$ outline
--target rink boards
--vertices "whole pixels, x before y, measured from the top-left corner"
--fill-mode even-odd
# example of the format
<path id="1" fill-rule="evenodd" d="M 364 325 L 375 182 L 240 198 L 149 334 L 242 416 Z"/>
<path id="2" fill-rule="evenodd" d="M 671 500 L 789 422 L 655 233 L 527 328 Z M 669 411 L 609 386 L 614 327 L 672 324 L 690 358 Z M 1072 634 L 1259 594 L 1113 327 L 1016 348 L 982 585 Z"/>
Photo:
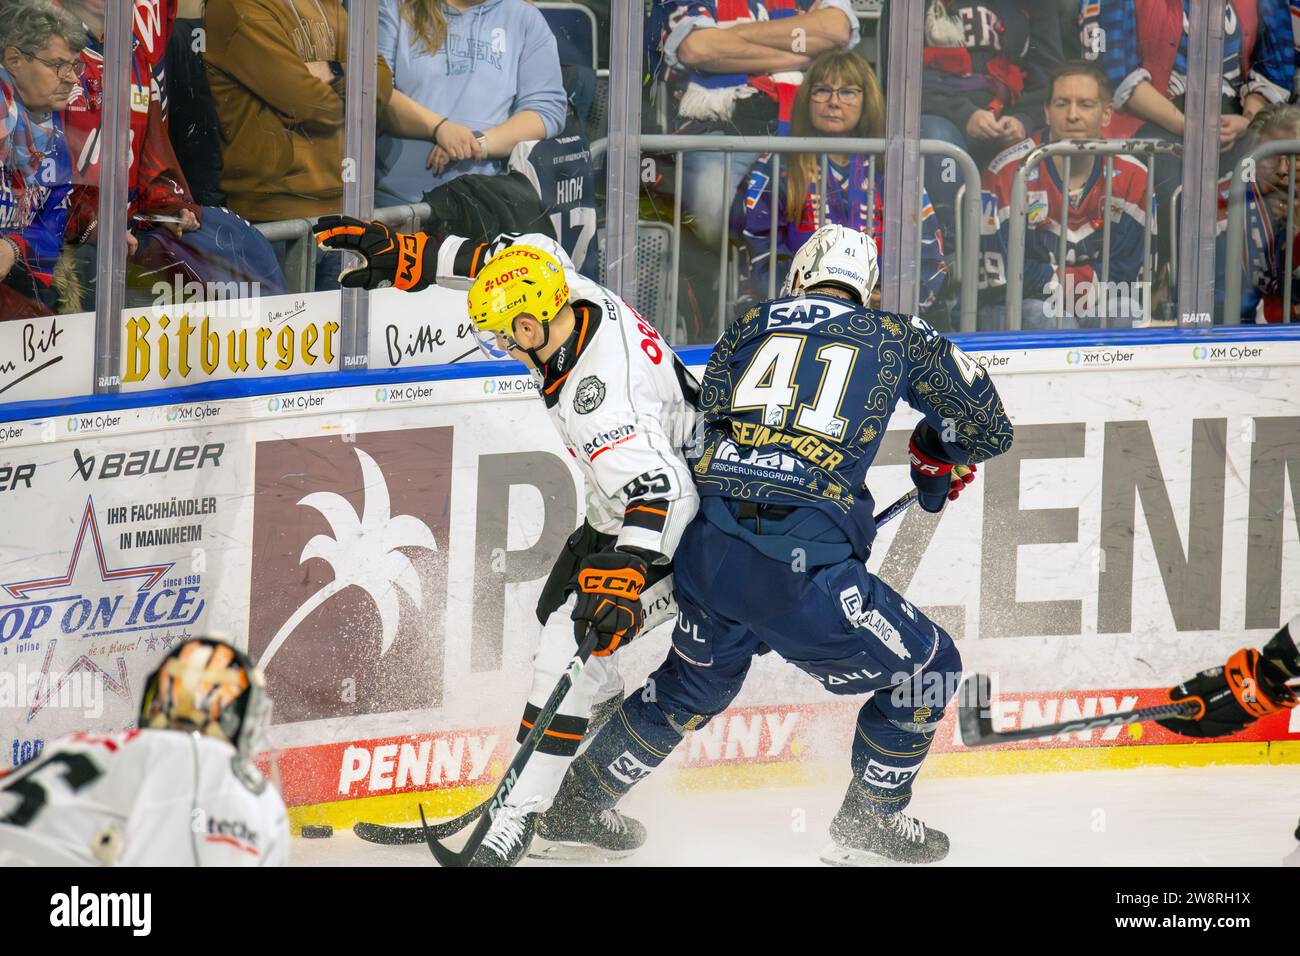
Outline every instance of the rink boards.
<path id="1" fill-rule="evenodd" d="M 297 376 L 8 409 L 0 441 L 0 768 L 19 761 L 62 732 L 129 726 L 142 680 L 165 650 L 185 635 L 214 630 L 236 636 L 265 664 L 275 704 L 273 769 L 299 820 L 410 819 L 415 792 L 443 813 L 465 804 L 497 777 L 513 740 L 537 624 L 532 610 L 553 556 L 582 515 L 580 477 L 549 423 L 532 381 L 506 365 L 456 365 L 340 376 Z M 994 711 L 1006 727 L 1146 705 L 1166 686 L 1267 635 L 1300 607 L 1300 401 L 1300 343 L 1288 334 L 1244 332 L 1154 333 L 1120 339 L 1001 337 L 967 341 L 972 356 L 993 373 L 1018 432 L 1012 454 L 981 467 L 979 483 L 940 519 L 914 509 L 882 532 L 869 566 L 952 632 L 968 669 L 992 672 L 1002 695 Z M 842 769 L 857 697 L 838 697 L 771 655 L 758 660 L 735 707 L 692 736 L 673 759 L 683 786 L 769 782 Z M 948 721 L 939 732 L 929 773 L 1296 759 L 1300 722 L 1293 713 L 1261 723 L 1229 743 L 1188 744 L 1151 724 L 974 753 L 962 749 Z M 881 504 L 906 491 L 905 439 L 917 416 L 900 406 L 870 478 Z M 657 665 L 667 646 L 661 631 L 620 652 L 629 688 Z M 697 368 L 707 355 L 696 348 L 684 354 Z"/>

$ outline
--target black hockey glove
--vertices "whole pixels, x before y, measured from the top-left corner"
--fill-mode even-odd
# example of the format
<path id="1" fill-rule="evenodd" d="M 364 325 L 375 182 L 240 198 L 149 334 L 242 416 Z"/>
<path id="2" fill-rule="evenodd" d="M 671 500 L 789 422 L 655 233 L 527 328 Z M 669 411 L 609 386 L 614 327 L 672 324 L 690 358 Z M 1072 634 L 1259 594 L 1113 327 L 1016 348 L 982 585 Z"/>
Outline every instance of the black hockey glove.
<path id="1" fill-rule="evenodd" d="M 946 501 L 956 500 L 962 490 L 975 480 L 976 466 L 955 465 L 939 458 L 941 442 L 928 422 L 922 420 L 916 427 L 909 442 L 910 478 L 918 491 L 918 502 L 925 511 L 935 513 L 942 511 Z"/>
<path id="2" fill-rule="evenodd" d="M 539 596 L 536 612 L 539 622 L 544 626 L 551 614 L 560 608 L 577 587 L 577 576 L 582 559 L 599 551 L 613 551 L 617 536 L 599 533 L 585 519 L 583 524 L 570 535 L 557 558 Z"/>
<path id="3" fill-rule="evenodd" d="M 575 625 L 575 639 L 581 644 L 589 628 L 599 634 L 594 656 L 606 656 L 634 638 L 644 622 L 644 611 L 640 600 L 647 572 L 647 563 L 636 555 L 619 551 L 595 553 L 583 559 L 579 567 L 576 605 L 572 614 Z"/>
<path id="4" fill-rule="evenodd" d="M 1183 736 L 1202 738 L 1226 736 L 1238 732 L 1261 717 L 1280 712 L 1297 704 L 1297 697 L 1285 684 L 1286 674 L 1254 649 L 1242 649 L 1232 655 L 1224 666 L 1205 670 L 1168 692 L 1171 701 L 1193 700 L 1200 704 L 1200 711 L 1190 717 L 1161 720 L 1156 723 Z"/>
<path id="5" fill-rule="evenodd" d="M 361 220 L 346 216 L 322 216 L 316 225 L 315 238 L 321 248 L 350 252 L 362 258 L 362 265 L 342 270 L 339 283 L 346 288 L 378 289 L 390 286 L 406 291 L 419 291 L 432 284 L 436 273 L 437 239 L 423 232 L 408 234 L 394 232 L 381 223 Z"/>

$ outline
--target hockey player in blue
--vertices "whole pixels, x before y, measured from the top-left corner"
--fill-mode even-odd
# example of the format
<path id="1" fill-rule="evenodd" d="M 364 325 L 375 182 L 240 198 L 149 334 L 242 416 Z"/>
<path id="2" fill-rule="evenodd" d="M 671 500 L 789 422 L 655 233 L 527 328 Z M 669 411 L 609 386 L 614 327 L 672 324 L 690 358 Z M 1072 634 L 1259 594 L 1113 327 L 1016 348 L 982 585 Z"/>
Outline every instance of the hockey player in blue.
<path id="1" fill-rule="evenodd" d="M 852 743 L 852 782 L 833 822 L 825 862 L 847 865 L 886 860 L 920 863 L 940 860 L 948 853 L 948 837 L 905 814 L 913 783 L 960 675 L 960 657 L 949 635 L 864 567 L 875 533 L 872 496 L 863 484 L 895 404 L 901 397 L 925 416 L 910 440 L 911 475 L 924 510 L 938 513 L 974 476 L 975 464 L 1010 449 L 1013 429 L 987 372 L 920 319 L 863 308 L 877 277 L 872 238 L 834 224 L 820 229 L 795 255 L 781 298 L 752 308 L 726 331 L 710 358 L 700 392 L 704 411 L 693 469 L 701 503 L 674 556 L 679 611 L 668 657 L 642 688 L 631 694 L 570 769 L 557 801 L 578 799 L 608 808 L 656 767 L 685 736 L 725 709 L 740 690 L 753 655 L 773 650 L 836 694 L 872 694 L 859 711 Z"/>

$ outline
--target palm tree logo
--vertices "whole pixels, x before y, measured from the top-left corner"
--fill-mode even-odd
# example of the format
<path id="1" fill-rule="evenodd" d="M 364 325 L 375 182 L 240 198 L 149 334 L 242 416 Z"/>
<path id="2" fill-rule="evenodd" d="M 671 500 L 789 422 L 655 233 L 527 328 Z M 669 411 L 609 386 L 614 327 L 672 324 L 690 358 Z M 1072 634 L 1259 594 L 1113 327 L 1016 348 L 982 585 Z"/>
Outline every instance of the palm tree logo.
<path id="1" fill-rule="evenodd" d="M 304 547 L 298 564 L 317 558 L 325 560 L 334 571 L 334 579 L 311 596 L 283 623 L 257 663 L 264 671 L 286 640 L 307 617 L 337 594 L 351 586 L 361 587 L 375 603 L 381 626 L 381 656 L 388 651 L 396 637 L 400 619 L 399 590 L 405 592 L 419 610 L 423 605 L 418 573 L 408 556 L 398 549 L 412 546 L 438 551 L 434 535 L 424 522 L 411 515 L 390 516 L 390 496 L 382 470 L 365 451 L 355 448 L 363 476 L 364 504 L 360 518 L 344 496 L 331 492 L 315 492 L 304 497 L 296 504 L 316 509 L 327 520 L 333 535 L 315 535 Z"/>

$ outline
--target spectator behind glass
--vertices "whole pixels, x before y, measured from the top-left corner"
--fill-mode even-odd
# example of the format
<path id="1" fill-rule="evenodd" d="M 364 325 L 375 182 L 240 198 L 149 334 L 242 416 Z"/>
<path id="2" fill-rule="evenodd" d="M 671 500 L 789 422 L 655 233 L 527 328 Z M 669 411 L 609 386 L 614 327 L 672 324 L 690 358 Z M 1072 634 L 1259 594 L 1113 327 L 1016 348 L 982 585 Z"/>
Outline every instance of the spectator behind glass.
<path id="1" fill-rule="evenodd" d="M 869 65 L 855 53 L 835 50 L 821 54 L 813 61 L 795 98 L 791 122 L 791 136 L 881 138 L 885 128 L 885 102 L 878 80 Z M 872 179 L 868 157 L 833 153 L 828 156 L 826 220 L 872 235 L 880 250 L 883 224 L 883 162 Z M 749 299 L 766 300 L 770 267 L 771 169 L 765 156 L 751 170 L 733 208 L 732 223 L 744 244 L 742 290 Z M 819 158 L 812 154 L 790 154 L 782 158 L 778 205 L 777 249 L 783 260 L 793 255 L 818 227 Z M 942 288 L 947 274 L 940 229 L 928 196 L 922 196 L 921 310 L 930 308 Z M 871 306 L 879 307 L 879 289 L 872 292 Z M 783 262 L 777 265 L 781 274 L 786 270 Z"/>
<path id="2" fill-rule="evenodd" d="M 1190 0 L 1083 0 L 1081 39 L 1086 58 L 1098 61 L 1113 87 L 1115 110 L 1106 135 L 1118 138 L 1151 138 L 1182 143 L 1184 131 L 1184 100 L 1187 84 Z M 1283 0 L 1225 0 L 1219 145 L 1221 153 L 1220 172 L 1226 171 L 1239 155 L 1238 145 L 1253 115 L 1267 103 L 1285 102 L 1290 94 L 1295 71 L 1289 14 Z M 1163 200 L 1171 195 L 1181 177 L 1181 159 L 1172 155 L 1156 158 L 1154 173 L 1156 194 Z"/>
<path id="3" fill-rule="evenodd" d="M 552 138 L 564 127 L 567 105 L 555 38 L 540 11 L 521 0 L 379 0 L 379 51 L 393 66 L 393 86 L 426 109 L 426 124 L 412 129 L 389 123 L 400 135 L 380 135 L 376 151 L 376 205 L 383 206 L 419 202 L 426 191 L 465 174 L 498 174 L 505 171 L 503 162 L 519 142 Z"/>
<path id="4" fill-rule="evenodd" d="M 671 101 L 670 132 L 683 134 L 770 135 L 787 132 L 796 89 L 813 58 L 832 49 L 851 49 L 859 40 L 857 20 L 849 0 L 657 0 L 648 27 L 652 75 L 667 82 Z M 754 153 L 695 152 L 683 155 L 683 208 L 701 241 L 715 248 L 726 226 L 725 218 L 732 196 L 723 194 L 723 168 L 730 168 L 729 181 L 735 188 L 758 156 Z"/>
<path id="5" fill-rule="evenodd" d="M 969 153 L 981 168 L 1001 150 L 1040 129 L 1051 76 L 1062 62 L 1058 8 L 1054 0 L 982 0 L 931 0 L 926 17 L 923 56 L 921 137 L 949 142 Z M 935 199 L 946 234 L 952 235 L 956 194 L 961 185 L 959 178 L 944 174 L 946 158 L 932 155 L 925 160 L 925 184 Z"/>
<path id="6" fill-rule="evenodd" d="M 1149 315 L 1151 286 L 1147 275 L 1139 285 L 1143 242 L 1148 216 L 1144 208 L 1147 167 L 1132 156 L 1113 156 L 1110 208 L 1105 210 L 1105 159 L 1086 154 L 1070 158 L 1070 183 L 1063 183 L 1065 159 L 1056 157 L 1039 162 L 1026 181 L 1028 204 L 1022 308 L 1022 329 L 1089 326 L 1129 326 Z M 1051 80 L 1045 114 L 1048 127 L 998 155 L 982 177 L 979 327 L 983 330 L 1008 328 L 1005 301 L 1012 182 L 1024 156 L 1043 142 L 1098 139 L 1112 115 L 1111 92 L 1104 73 L 1094 64 L 1078 60 L 1061 66 Z M 1069 195 L 1066 262 L 1063 277 L 1057 261 L 1061 226 L 1059 220 L 1063 191 Z M 1105 287 L 1101 283 L 1105 215 L 1111 219 L 1109 271 Z"/>
<path id="7" fill-rule="evenodd" d="M 158 14 L 133 18 L 129 169 L 128 173 L 127 304 L 144 305 L 156 299 L 155 284 L 163 283 L 172 302 L 177 279 L 182 287 L 197 282 L 205 299 L 213 288 L 230 297 L 255 294 L 273 295 L 285 292 L 284 276 L 269 243 L 249 223 L 225 209 L 199 206 L 191 196 L 165 128 L 161 90 L 157 76 L 168 41 L 167 30 L 174 19 L 175 0 L 138 0 L 137 6 Z M 97 240 L 100 163 L 98 150 L 104 91 L 104 0 L 61 0 L 61 6 L 80 20 L 87 34 L 82 82 L 74 94 L 67 113 L 68 144 L 77 162 L 66 238 L 77 246 L 78 271 L 84 287 L 83 308 L 92 303 L 97 276 L 94 244 Z"/>
<path id="8" fill-rule="evenodd" d="M 62 248 L 67 215 L 65 201 L 71 187 L 71 165 L 63 127 L 63 113 L 77 84 L 84 30 L 75 18 L 41 0 L 0 3 L 0 319 L 47 315 L 59 306 L 54 274 Z"/>
<path id="9" fill-rule="evenodd" d="M 1300 185 L 1291 223 L 1293 243 L 1290 271 L 1284 267 L 1286 255 L 1288 178 L 1298 159 L 1294 154 L 1283 154 L 1257 160 L 1254 177 L 1245 177 L 1245 210 L 1244 225 L 1246 244 L 1245 273 L 1242 283 L 1241 317 L 1243 322 L 1276 323 L 1284 320 L 1283 282 L 1291 281 L 1291 321 L 1300 321 L 1300 284 L 1297 280 L 1297 269 L 1300 265 Z M 1245 149 L 1251 149 L 1264 142 L 1300 139 L 1300 105 L 1266 105 L 1255 114 L 1245 136 Z M 1231 180 L 1231 174 L 1220 181 L 1219 237 L 1216 250 L 1218 266 L 1216 286 L 1222 299 L 1228 192 Z"/>
<path id="10" fill-rule="evenodd" d="M 315 217 L 340 211 L 343 189 L 345 69 L 348 17 L 340 0 L 209 0 L 203 12 L 208 44 L 204 60 L 223 135 L 221 188 L 227 195 L 231 209 L 252 222 Z M 318 254 L 315 289 L 338 289 L 341 254 Z M 392 98 L 391 72 L 381 56 L 378 66 L 377 99 L 381 112 Z"/>

